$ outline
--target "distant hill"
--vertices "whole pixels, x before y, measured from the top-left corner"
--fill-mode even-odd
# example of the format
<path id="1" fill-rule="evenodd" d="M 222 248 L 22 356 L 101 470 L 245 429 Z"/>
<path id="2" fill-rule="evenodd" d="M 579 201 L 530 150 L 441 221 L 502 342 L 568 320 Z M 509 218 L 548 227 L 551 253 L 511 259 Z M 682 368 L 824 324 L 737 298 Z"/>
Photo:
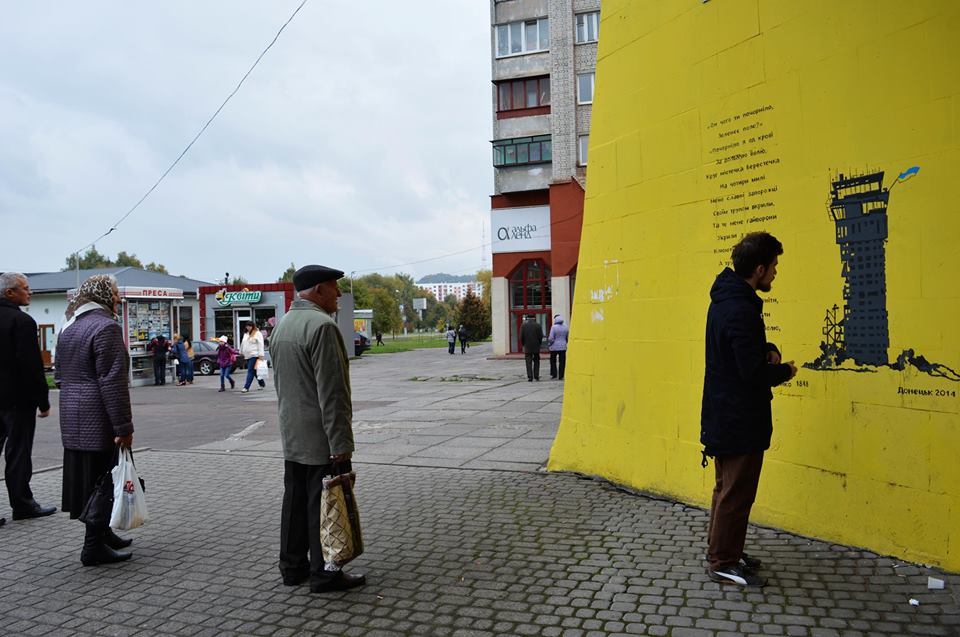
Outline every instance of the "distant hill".
<path id="1" fill-rule="evenodd" d="M 437 273 L 424 276 L 415 283 L 420 284 L 453 283 L 466 283 L 476 281 L 476 275 L 452 275 L 444 273 Z"/>

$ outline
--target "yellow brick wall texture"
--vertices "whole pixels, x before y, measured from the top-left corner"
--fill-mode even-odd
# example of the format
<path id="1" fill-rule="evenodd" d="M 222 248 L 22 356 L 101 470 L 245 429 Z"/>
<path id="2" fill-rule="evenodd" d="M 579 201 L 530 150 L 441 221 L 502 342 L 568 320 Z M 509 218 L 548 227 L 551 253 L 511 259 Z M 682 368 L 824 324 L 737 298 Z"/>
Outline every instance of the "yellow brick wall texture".
<path id="1" fill-rule="evenodd" d="M 744 232 L 763 229 L 773 233 L 786 245 L 777 280 L 765 306 L 768 335 L 788 359 L 805 365 L 793 382 L 774 391 L 774 433 L 753 515 L 757 522 L 960 571 L 960 234 L 960 1 L 816 0 L 714 0 L 707 2 L 604 0 L 589 158 L 587 199 L 573 314 L 563 416 L 548 468 L 596 474 L 627 485 L 706 506 L 712 486 L 714 469 L 700 469 L 699 421 L 704 357 L 703 337 L 710 284 L 729 259 L 729 249 Z M 886 198 L 886 238 L 855 245 L 844 262 L 831 203 L 834 182 L 841 197 L 871 190 Z M 886 349 L 868 361 L 853 355 L 853 332 L 867 320 L 862 312 L 842 323 L 847 336 L 825 335 L 828 311 L 836 306 L 835 323 L 862 292 L 886 309 L 886 326 L 869 326 Z M 840 208 L 839 218 L 881 213 L 880 204 Z M 842 181 L 874 175 L 872 184 L 853 188 Z M 833 345 L 847 356 L 822 360 L 823 348 Z M 850 241 L 868 238 L 852 227 Z"/>

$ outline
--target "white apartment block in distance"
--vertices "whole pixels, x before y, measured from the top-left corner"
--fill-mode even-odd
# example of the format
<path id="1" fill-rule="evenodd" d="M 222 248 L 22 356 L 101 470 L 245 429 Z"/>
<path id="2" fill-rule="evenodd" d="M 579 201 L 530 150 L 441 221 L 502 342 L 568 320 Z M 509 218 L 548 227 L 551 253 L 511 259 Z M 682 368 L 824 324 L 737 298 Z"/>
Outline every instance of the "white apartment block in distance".
<path id="1" fill-rule="evenodd" d="M 547 334 L 556 313 L 569 320 L 575 283 L 583 208 L 601 7 L 600 0 L 490 0 L 491 17 L 492 104 L 494 192 L 491 197 L 492 269 L 491 295 L 494 354 L 519 352 L 519 327 L 525 315 L 534 315 Z"/>
<path id="2" fill-rule="evenodd" d="M 441 273 L 424 276 L 416 282 L 417 287 L 430 291 L 438 301 L 443 301 L 447 296 L 452 295 L 456 297 L 458 301 L 462 301 L 470 290 L 475 295 L 481 298 L 483 291 L 483 285 L 472 275 L 456 276 Z"/>

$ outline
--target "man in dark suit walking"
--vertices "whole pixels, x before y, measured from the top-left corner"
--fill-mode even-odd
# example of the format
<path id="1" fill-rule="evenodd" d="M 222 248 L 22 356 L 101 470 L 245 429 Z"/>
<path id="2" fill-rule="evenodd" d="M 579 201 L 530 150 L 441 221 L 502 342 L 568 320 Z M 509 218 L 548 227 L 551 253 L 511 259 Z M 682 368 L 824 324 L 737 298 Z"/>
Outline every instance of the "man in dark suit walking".
<path id="1" fill-rule="evenodd" d="M 32 451 L 37 415 L 46 419 L 50 410 L 47 385 L 37 335 L 37 325 L 31 316 L 21 311 L 20 307 L 29 305 L 31 296 L 27 279 L 23 274 L 12 272 L 0 273 L 0 350 L 5 356 L 0 366 L 0 446 L 4 451 L 5 463 L 5 480 L 14 520 L 52 515 L 57 507 L 42 507 L 35 500 L 29 485 L 32 475 Z M 0 525 L 6 522 L 0 517 Z"/>
<path id="2" fill-rule="evenodd" d="M 540 356 L 540 351 L 542 342 L 544 335 L 541 327 L 533 315 L 528 315 L 521 327 L 520 334 L 520 343 L 523 349 L 525 356 L 525 362 L 528 381 L 539 380 Z"/>

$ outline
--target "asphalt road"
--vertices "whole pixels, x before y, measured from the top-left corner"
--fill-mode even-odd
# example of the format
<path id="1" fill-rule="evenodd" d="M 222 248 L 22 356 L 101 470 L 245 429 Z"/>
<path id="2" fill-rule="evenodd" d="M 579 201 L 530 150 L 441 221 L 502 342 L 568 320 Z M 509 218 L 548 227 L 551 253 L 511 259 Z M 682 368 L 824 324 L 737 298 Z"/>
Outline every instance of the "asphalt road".
<path id="1" fill-rule="evenodd" d="M 181 450 L 224 439 L 247 428 L 258 421 L 264 422 L 261 428 L 277 428 L 277 416 L 275 397 L 270 380 L 265 390 L 257 391 L 255 382 L 249 394 L 240 394 L 243 375 L 235 374 L 237 390 L 219 393 L 219 376 L 197 376 L 193 385 L 179 387 L 174 384 L 133 388 L 131 392 L 134 424 L 134 449 L 146 447 L 157 449 Z M 58 391 L 53 390 L 50 397 L 52 406 L 50 416 L 44 419 L 38 418 L 33 453 L 34 472 L 61 465 L 63 453 L 59 430 Z"/>

